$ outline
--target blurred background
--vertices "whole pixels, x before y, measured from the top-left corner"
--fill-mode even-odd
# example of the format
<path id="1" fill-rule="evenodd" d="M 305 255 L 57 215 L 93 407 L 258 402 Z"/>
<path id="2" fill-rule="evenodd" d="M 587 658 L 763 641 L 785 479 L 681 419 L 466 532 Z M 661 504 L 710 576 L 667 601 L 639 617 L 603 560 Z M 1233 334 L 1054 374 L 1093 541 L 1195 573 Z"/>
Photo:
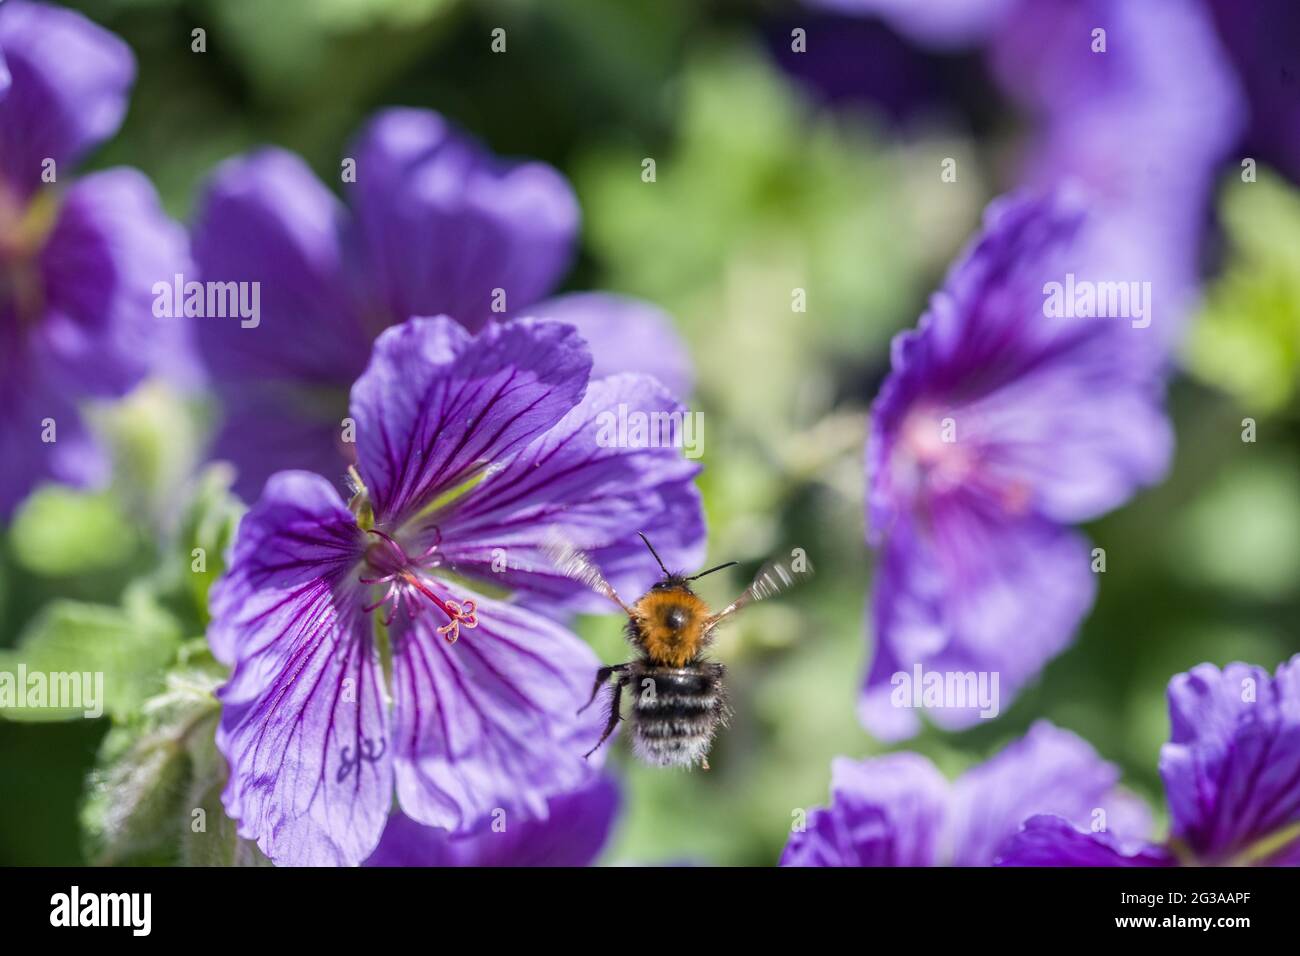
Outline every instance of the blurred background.
<path id="1" fill-rule="evenodd" d="M 820 573 L 805 590 L 741 616 L 716 649 L 730 669 L 735 721 L 717 742 L 708 774 L 648 770 L 615 746 L 611 761 L 624 786 L 623 807 L 601 862 L 773 865 L 785 843 L 794 810 L 826 802 L 831 757 L 881 752 L 854 715 L 870 642 L 865 623 L 872 559 L 863 539 L 863 451 L 868 407 L 888 368 L 889 337 L 914 323 L 990 198 L 1013 187 L 1028 120 L 1000 92 L 978 50 L 931 52 L 868 18 L 834 16 L 795 4 L 708 0 L 84 0 L 70 4 L 126 39 L 140 71 L 125 126 L 88 166 L 136 165 L 155 182 L 170 213 L 184 222 L 213 164 L 263 142 L 300 152 L 326 183 L 335 181 L 346 143 L 375 108 L 396 104 L 436 108 L 502 155 L 546 159 L 571 178 L 583 208 L 582 250 L 564 288 L 629 292 L 669 310 L 692 352 L 698 379 L 691 406 L 706 413 L 703 490 L 710 527 L 710 560 L 754 563 L 781 548 L 805 547 Z M 910 744 L 954 776 L 1045 717 L 1078 733 L 1123 768 L 1124 780 L 1162 813 L 1157 751 L 1169 733 L 1163 692 L 1171 675 L 1198 663 L 1244 660 L 1271 668 L 1300 647 L 1300 439 L 1294 394 L 1300 355 L 1300 192 L 1260 151 L 1259 183 L 1240 191 L 1239 154 L 1225 161 L 1203 252 L 1205 288 L 1169 397 L 1179 448 L 1169 480 L 1086 530 L 1109 555 L 1098 601 L 1076 641 L 999 719 L 957 735 L 929 730 Z M 194 471 L 214 408 L 153 383 L 95 417 L 117 456 L 112 487 L 92 494 L 51 487 L 35 492 L 0 536 L 0 662 L 20 644 L 54 662 L 100 638 L 118 648 L 101 666 L 111 672 L 129 647 L 132 701 L 206 692 L 217 678 L 202 648 L 207 583 L 178 576 L 196 542 L 219 553 L 239 512 L 221 468 Z M 0 864 L 173 861 L 165 840 L 115 830 L 102 785 L 121 727 L 30 712 L 0 718 Z M 141 796 L 162 803 L 205 788 L 161 755 Z M 587 617 L 578 628 L 607 662 L 627 656 L 616 617 Z M 701 582 L 706 599 L 723 604 L 747 582 L 720 573 Z M 942 158 L 958 157 L 957 182 L 939 181 Z M 1243 417 L 1258 421 L 1258 442 L 1241 442 Z M 207 30 L 207 53 L 190 52 L 193 28 Z M 490 32 L 506 29 L 507 53 L 492 53 Z M 790 50 L 794 28 L 807 30 L 807 54 Z M 640 179 L 645 157 L 656 159 L 656 183 Z M 792 310 L 792 289 L 807 290 L 807 311 Z"/>

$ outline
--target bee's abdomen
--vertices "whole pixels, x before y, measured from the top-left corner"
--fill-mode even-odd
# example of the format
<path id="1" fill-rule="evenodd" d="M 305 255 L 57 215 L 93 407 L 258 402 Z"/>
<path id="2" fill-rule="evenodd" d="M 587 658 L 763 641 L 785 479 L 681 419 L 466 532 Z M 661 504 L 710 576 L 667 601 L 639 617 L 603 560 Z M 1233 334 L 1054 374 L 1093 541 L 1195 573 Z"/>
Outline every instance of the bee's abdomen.
<path id="1" fill-rule="evenodd" d="M 688 766 L 698 762 L 707 754 L 712 738 L 725 711 L 721 680 L 721 664 L 707 663 L 683 668 L 643 667 L 635 674 L 633 687 L 634 747 L 638 756 L 651 764 Z"/>

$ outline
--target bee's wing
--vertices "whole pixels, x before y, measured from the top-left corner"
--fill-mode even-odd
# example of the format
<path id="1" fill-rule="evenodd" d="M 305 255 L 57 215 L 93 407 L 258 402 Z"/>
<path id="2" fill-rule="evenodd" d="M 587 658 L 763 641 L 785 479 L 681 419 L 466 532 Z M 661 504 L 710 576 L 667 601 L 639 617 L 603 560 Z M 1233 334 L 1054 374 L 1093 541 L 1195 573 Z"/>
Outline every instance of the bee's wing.
<path id="1" fill-rule="evenodd" d="M 552 530 L 545 538 L 542 548 L 544 553 L 562 575 L 578 582 L 611 600 L 631 618 L 631 609 L 626 605 L 589 556 L 556 531 Z"/>
<path id="2" fill-rule="evenodd" d="M 707 632 L 748 605 L 769 598 L 786 591 L 812 576 L 813 568 L 805 556 L 796 562 L 771 561 L 763 565 L 748 588 L 733 602 L 706 620 L 704 626 Z"/>

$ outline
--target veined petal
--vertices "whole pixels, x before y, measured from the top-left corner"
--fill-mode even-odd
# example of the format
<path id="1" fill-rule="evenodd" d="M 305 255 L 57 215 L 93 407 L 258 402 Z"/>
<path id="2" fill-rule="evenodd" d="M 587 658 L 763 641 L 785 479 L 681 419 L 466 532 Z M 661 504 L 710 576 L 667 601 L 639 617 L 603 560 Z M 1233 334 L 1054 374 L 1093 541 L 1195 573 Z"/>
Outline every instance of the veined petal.
<path id="1" fill-rule="evenodd" d="M 488 326 L 475 338 L 448 317 L 414 319 L 385 331 L 376 342 L 369 367 L 353 388 L 351 406 L 357 425 L 358 463 L 379 520 L 395 524 L 435 502 L 440 493 L 455 488 L 488 462 L 496 462 L 559 421 L 583 398 L 591 365 L 589 351 L 571 326 L 523 319 Z"/>
<path id="2" fill-rule="evenodd" d="M 498 808 L 515 820 L 546 817 L 548 799 L 589 783 L 596 766 L 582 757 L 598 740 L 605 715 L 594 705 L 579 716 L 575 712 L 587 700 L 599 662 L 590 649 L 566 629 L 527 610 L 460 590 L 452 592 L 435 579 L 428 584 L 444 600 L 475 601 L 478 624 L 474 629 L 462 629 L 454 645 L 435 629 L 441 622 L 433 611 L 410 618 L 400 614 L 393 622 L 393 729 L 398 799 L 404 814 L 421 823 L 457 832 L 472 831 Z"/>
<path id="3" fill-rule="evenodd" d="M 279 633 L 297 622 L 297 602 L 324 588 L 346 589 L 348 574 L 362 558 L 366 541 L 355 520 L 331 485 L 320 476 L 306 472 L 283 472 L 272 477 L 256 504 L 242 519 L 231 552 L 226 574 L 214 585 L 210 597 L 211 622 L 207 636 L 216 658 L 229 665 L 251 656 L 277 641 Z"/>
<path id="4" fill-rule="evenodd" d="M 292 865 L 355 865 L 363 861 L 377 845 L 393 799 L 392 750 L 383 695 L 381 665 L 364 606 L 366 596 L 351 575 L 361 552 L 355 522 L 324 479 L 307 473 L 282 473 L 272 478 L 259 502 L 242 521 L 227 576 L 213 588 L 210 639 L 217 656 L 235 663 L 230 680 L 218 693 L 223 705 L 217 742 L 231 769 L 222 802 L 243 836 L 253 839 L 274 862 Z"/>
<path id="5" fill-rule="evenodd" d="M 646 375 L 623 374 L 592 382 L 579 405 L 448 510 L 445 520 L 432 516 L 447 543 L 442 551 L 457 572 L 556 600 L 568 598 L 587 609 L 609 611 L 608 603 L 559 573 L 543 553 L 546 536 L 558 531 L 572 544 L 589 552 L 616 589 L 638 596 L 663 574 L 636 533 L 645 530 L 666 564 L 677 570 L 696 570 L 705 545 L 702 508 L 692 482 L 700 466 L 684 458 L 679 446 L 691 412 L 674 400 L 661 384 Z M 506 556 L 506 568 L 493 567 L 498 553 Z M 640 426 L 639 436 L 627 425 Z"/>
<path id="6" fill-rule="evenodd" d="M 1096 586 L 1086 542 L 1080 535 L 1040 518 L 1009 520 L 981 509 L 977 501 L 953 502 L 924 528 L 900 522 L 890 533 L 877 572 L 872 603 L 875 647 L 859 710 L 864 725 L 883 740 L 901 739 L 919 731 L 921 710 L 946 730 L 970 727 L 984 716 L 990 719 L 1010 706 L 1020 688 L 1069 643 L 1093 599 Z M 993 698 L 988 709 L 970 700 L 945 700 L 943 707 L 915 708 L 916 701 L 924 701 L 923 686 L 912 693 L 916 666 L 946 683 L 949 675 L 971 675 L 977 684 L 982 677 Z"/>
<path id="7" fill-rule="evenodd" d="M 1033 814 L 1056 814 L 1082 828 L 1101 827 L 1123 839 L 1141 839 L 1150 835 L 1150 815 L 1137 798 L 1116 789 L 1120 774 L 1116 766 L 1102 760 L 1088 743 L 1070 732 L 1038 720 L 1024 737 L 1014 742 L 986 762 L 970 769 L 955 782 L 952 806 L 952 830 L 953 864 L 968 866 L 988 866 L 996 862 L 1000 848 Z"/>
<path id="8" fill-rule="evenodd" d="M 77 12 L 52 5 L 10 0 L 0 6 L 0 50 L 4 51 L 8 88 L 0 98 L 0 175 L 8 189 L 24 199 L 41 186 L 44 160 L 53 159 L 57 165 L 60 181 L 89 150 L 115 133 L 126 111 L 128 94 L 135 75 L 135 60 L 128 46 L 119 38 Z"/>
<path id="9" fill-rule="evenodd" d="M 391 817 L 378 847 L 366 866 L 587 866 L 595 861 L 606 841 L 619 805 L 619 789 L 611 777 L 602 775 L 588 786 L 550 798 L 546 819 L 515 821 L 504 815 L 487 819 L 474 832 L 458 836 L 441 829 L 420 825 L 398 810 Z"/>
<path id="10" fill-rule="evenodd" d="M 949 797 L 949 784 L 929 760 L 919 755 L 904 752 L 862 761 L 837 758 L 832 765 L 831 806 L 810 811 L 805 831 L 792 834 L 779 863 L 783 866 L 931 866 L 939 863 Z"/>
<path id="11" fill-rule="evenodd" d="M 499 314 L 516 314 L 551 291 L 570 262 L 579 222 L 579 208 L 568 182 L 553 168 L 540 162 L 508 163 L 496 159 L 433 112 L 415 109 L 389 109 L 372 120 L 349 152 L 357 161 L 358 177 L 348 189 L 355 214 L 350 240 L 368 296 L 389 321 L 401 321 L 412 315 L 448 314 L 473 331 Z M 505 301 L 495 302 L 499 289 Z"/>
<path id="12" fill-rule="evenodd" d="M 1227 863 L 1264 841 L 1294 830 L 1300 823 L 1300 659 L 1298 655 L 1279 667 L 1275 678 L 1264 669 L 1234 662 L 1223 669 L 1205 663 L 1173 678 L 1168 691 L 1172 730 L 1170 742 L 1161 749 L 1160 769 L 1170 810 L 1172 837 L 1186 844 L 1202 863 Z M 1292 843 L 1300 840 L 1300 832 L 1294 832 Z"/>
<path id="13" fill-rule="evenodd" d="M 1033 816 L 1026 821 L 1022 829 L 1005 844 L 999 861 L 999 865 L 1039 867 L 1143 867 L 1176 865 L 1174 858 L 1161 847 L 1143 843 L 1125 844 L 1109 833 L 1080 830 L 1063 817 L 1048 814 Z"/>

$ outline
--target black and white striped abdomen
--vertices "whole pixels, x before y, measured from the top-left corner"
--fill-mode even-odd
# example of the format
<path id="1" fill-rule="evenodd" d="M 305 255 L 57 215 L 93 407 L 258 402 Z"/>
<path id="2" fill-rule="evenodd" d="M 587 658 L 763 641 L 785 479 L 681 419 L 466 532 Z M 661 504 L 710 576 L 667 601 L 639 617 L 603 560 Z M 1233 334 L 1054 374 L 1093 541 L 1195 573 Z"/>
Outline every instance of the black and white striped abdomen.
<path id="1" fill-rule="evenodd" d="M 689 766 L 699 762 L 707 755 L 714 734 L 726 711 L 722 682 L 723 666 L 715 662 L 699 662 L 680 668 L 665 667 L 639 662 L 632 667 L 633 717 L 634 749 L 638 757 L 651 764 L 663 766 Z"/>

